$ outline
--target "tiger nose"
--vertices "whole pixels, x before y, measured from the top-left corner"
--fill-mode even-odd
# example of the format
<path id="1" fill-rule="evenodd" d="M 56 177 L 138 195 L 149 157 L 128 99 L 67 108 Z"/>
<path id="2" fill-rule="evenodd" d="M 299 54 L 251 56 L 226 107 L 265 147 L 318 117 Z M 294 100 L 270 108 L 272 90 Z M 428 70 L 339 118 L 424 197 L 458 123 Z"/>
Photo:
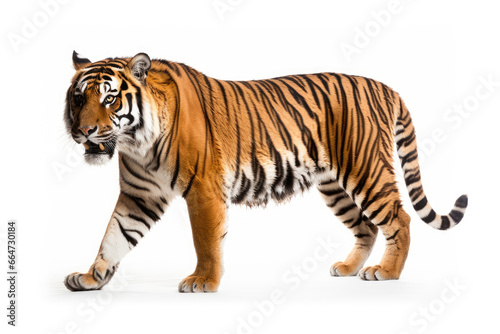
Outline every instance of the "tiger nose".
<path id="1" fill-rule="evenodd" d="M 97 126 L 91 127 L 93 126 L 82 126 L 78 128 L 80 129 L 79 130 L 87 137 L 93 133 L 97 130 Z"/>

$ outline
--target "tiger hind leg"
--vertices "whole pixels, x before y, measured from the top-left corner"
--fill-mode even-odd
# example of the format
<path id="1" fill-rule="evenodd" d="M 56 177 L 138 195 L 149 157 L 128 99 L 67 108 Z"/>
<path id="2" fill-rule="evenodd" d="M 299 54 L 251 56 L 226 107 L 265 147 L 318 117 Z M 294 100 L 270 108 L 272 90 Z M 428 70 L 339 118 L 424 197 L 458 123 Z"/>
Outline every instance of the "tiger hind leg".
<path id="1" fill-rule="evenodd" d="M 409 229 L 410 217 L 403 209 L 401 204 L 399 192 L 394 174 L 390 169 L 382 167 L 378 172 L 380 174 L 376 177 L 367 177 L 362 182 L 354 180 L 358 185 L 363 186 L 364 191 L 360 192 L 358 196 L 354 196 L 355 201 L 363 210 L 364 215 L 382 232 L 386 240 L 386 246 L 385 251 L 379 265 L 366 267 L 359 272 L 359 276 L 364 280 L 384 280 L 399 279 L 400 275 L 402 271 L 409 251 L 410 241 L 410 231 Z"/>
<path id="2" fill-rule="evenodd" d="M 400 275 L 402 271 L 409 251 L 410 239 L 410 233 L 409 229 L 410 217 L 398 203 L 398 207 L 394 213 L 392 219 L 386 223 L 382 223 L 376 220 L 374 221 L 381 230 L 386 240 L 386 248 L 381 261 L 378 265 L 366 267 L 359 272 L 359 276 L 364 280 L 382 280 L 399 279 Z"/>
<path id="3" fill-rule="evenodd" d="M 341 187 L 337 181 L 332 179 L 318 185 L 318 189 L 327 205 L 332 211 L 344 224 L 348 228 L 352 231 L 356 240 L 353 248 L 345 260 L 334 263 L 330 270 L 330 275 L 340 277 L 357 275 L 371 253 L 377 236 L 378 228 L 365 216 L 346 192 Z"/>

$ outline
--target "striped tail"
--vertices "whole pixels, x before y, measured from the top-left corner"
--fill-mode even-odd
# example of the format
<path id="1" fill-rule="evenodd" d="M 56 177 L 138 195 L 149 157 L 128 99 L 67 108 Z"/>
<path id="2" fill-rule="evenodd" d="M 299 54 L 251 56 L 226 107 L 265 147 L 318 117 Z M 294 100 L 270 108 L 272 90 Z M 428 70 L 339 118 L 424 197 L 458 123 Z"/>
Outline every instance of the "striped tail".
<path id="1" fill-rule="evenodd" d="M 437 229 L 446 230 L 458 224 L 464 216 L 468 202 L 467 195 L 462 195 L 457 199 L 451 212 L 447 215 L 440 215 L 436 213 L 429 203 L 423 189 L 418 161 L 418 156 L 416 139 L 414 127 L 409 112 L 400 98 L 400 114 L 396 122 L 395 137 L 398 153 L 404 174 L 405 182 L 414 208 L 421 219 L 429 225 Z"/>

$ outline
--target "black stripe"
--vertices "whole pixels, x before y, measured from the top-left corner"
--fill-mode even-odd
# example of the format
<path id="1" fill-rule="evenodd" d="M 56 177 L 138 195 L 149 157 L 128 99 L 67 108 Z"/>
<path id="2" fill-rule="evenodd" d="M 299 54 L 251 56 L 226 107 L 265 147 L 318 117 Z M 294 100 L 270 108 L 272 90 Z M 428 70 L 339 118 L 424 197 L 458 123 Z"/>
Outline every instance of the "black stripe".
<path id="1" fill-rule="evenodd" d="M 127 83 L 123 78 L 122 80 L 122 84 L 121 82 L 120 90 L 126 90 L 128 89 L 128 85 Z"/>
<path id="2" fill-rule="evenodd" d="M 132 93 L 129 93 L 125 94 L 125 96 L 127 99 L 129 109 L 129 113 L 133 112 L 132 111 L 132 105 L 133 107 L 132 98 Z"/>
<path id="3" fill-rule="evenodd" d="M 280 154 L 275 147 L 272 141 L 270 136 L 266 132 L 266 143 L 268 147 L 270 153 L 271 159 L 274 163 L 275 169 L 275 179 L 271 187 L 273 189 L 280 183 L 284 175 L 283 165 L 282 162 L 282 158 Z"/>
<path id="4" fill-rule="evenodd" d="M 187 186 L 182 195 L 183 198 L 185 198 L 188 194 L 191 188 L 197 173 L 198 167 L 199 157 L 198 155 L 197 159 L 193 175 L 192 175 L 190 180 Z"/>
<path id="5" fill-rule="evenodd" d="M 139 186 L 134 183 L 127 180 L 125 178 L 122 172 L 120 172 L 120 176 L 123 182 L 129 186 L 136 189 L 144 191 L 148 191 L 149 193 L 149 189 L 144 187 Z"/>
<path id="6" fill-rule="evenodd" d="M 373 176 L 373 172 L 370 173 L 366 172 L 363 173 L 361 178 L 358 182 L 355 188 L 353 189 L 352 194 L 353 198 L 363 192 L 365 186 L 369 176 Z M 370 164 L 375 164 L 376 158 L 376 154 L 377 150 L 373 149 L 368 149 L 368 155 L 364 160 Z M 361 209 L 367 207 L 368 196 L 371 192 L 371 188 L 370 188 L 364 199 L 361 205 Z M 382 174 L 382 168 L 380 168 L 376 177 L 376 179 L 372 184 L 376 184 L 380 178 Z M 368 127 L 369 131 L 367 137 L 372 139 L 372 132 L 375 130 L 371 127 Z M 360 154 L 362 151 L 365 156 L 365 150 L 362 150 L 361 145 L 358 149 Z M 362 132 L 366 132 L 365 128 Z"/>
<path id="7" fill-rule="evenodd" d="M 151 228 L 150 224 L 146 222 L 146 220 L 141 217 L 137 216 L 133 214 L 129 214 L 128 217 L 134 220 L 142 223 L 149 229 Z"/>
<path id="8" fill-rule="evenodd" d="M 318 108 L 322 109 L 317 92 L 316 91 L 317 84 L 310 78 L 308 76 L 304 76 L 303 79 L 305 80 L 309 87 L 313 96 L 315 102 Z"/>
<path id="9" fill-rule="evenodd" d="M 431 211 L 426 217 L 422 218 L 421 218 L 424 222 L 429 224 L 430 223 L 434 221 L 436 217 L 436 213 L 432 208 Z"/>
<path id="10" fill-rule="evenodd" d="M 399 139 L 396 144 L 399 149 L 404 143 L 405 148 L 407 146 L 414 141 L 415 134 L 413 128 L 412 130 L 409 135 L 408 135 L 405 137 Z M 397 137 L 397 134 L 396 135 Z"/>
<path id="11" fill-rule="evenodd" d="M 414 161 L 417 160 L 418 156 L 417 150 L 416 149 L 414 150 L 406 155 L 407 156 L 401 157 L 400 156 L 401 162 L 401 164 L 403 168 L 406 164 Z"/>
<path id="12" fill-rule="evenodd" d="M 92 273 L 92 275 L 96 281 L 102 281 L 103 279 L 99 272 L 97 271 L 96 270 L 94 266 Z"/>
<path id="13" fill-rule="evenodd" d="M 453 220 L 456 223 L 460 222 L 462 219 L 464 215 L 463 212 L 455 210 L 452 210 L 449 214 L 449 215 Z"/>
<path id="14" fill-rule="evenodd" d="M 162 157 L 166 157 L 170 156 L 168 155 L 172 146 L 172 141 L 173 135 L 171 131 L 167 136 L 162 136 L 159 141 L 155 144 L 154 149 L 154 153 L 153 157 L 156 157 L 155 164 L 153 167 L 151 167 L 153 171 L 157 171 L 160 168 L 161 164 L 161 159 Z M 167 146 L 166 152 L 164 155 L 164 151 L 163 153 L 166 144 Z M 177 119 L 174 119 L 174 123 L 177 123 Z M 168 145 L 167 145 L 167 141 L 168 141 Z"/>
<path id="15" fill-rule="evenodd" d="M 386 238 L 387 241 L 395 238 L 396 237 L 400 230 L 399 228 L 392 236 Z"/>
<path id="16" fill-rule="evenodd" d="M 229 123 L 231 119 L 231 113 L 229 108 L 228 101 L 225 88 L 224 88 L 222 83 L 220 80 L 216 80 L 216 82 L 218 85 L 223 96 L 224 102 L 224 109 L 226 109 L 228 121 Z"/>
<path id="17" fill-rule="evenodd" d="M 356 223 L 354 223 L 350 226 L 347 228 L 351 229 L 358 226 L 362 223 L 362 220 L 360 216 L 355 222 Z M 342 222 L 345 224 L 346 224 L 350 223 L 353 219 L 351 218 L 345 221 Z"/>
<path id="18" fill-rule="evenodd" d="M 258 197 L 260 194 L 264 192 L 265 188 L 266 175 L 263 167 L 259 164 L 258 173 L 257 171 L 256 179 L 254 187 L 254 197 Z"/>
<path id="19" fill-rule="evenodd" d="M 450 221 L 448 217 L 446 216 L 442 216 L 441 219 L 441 225 L 439 229 L 441 230 L 445 230 L 449 228 L 450 226 Z"/>
<path id="20" fill-rule="evenodd" d="M 104 279 L 106 279 L 111 273 L 110 269 L 107 269 L 105 274 Z M 114 268 L 113 271 L 114 273 Z"/>
<path id="21" fill-rule="evenodd" d="M 154 59 L 165 65 L 170 69 L 178 76 L 179 76 L 180 78 L 181 74 L 178 67 L 173 63 L 162 59 Z"/>
<path id="22" fill-rule="evenodd" d="M 295 99 L 296 103 L 303 107 L 307 113 L 310 118 L 313 118 L 315 114 L 303 96 L 296 91 L 295 89 L 285 82 L 281 81 L 288 89 L 293 98 Z M 291 104 L 287 101 L 288 106 L 292 106 L 292 104 Z"/>
<path id="23" fill-rule="evenodd" d="M 330 93 L 330 91 L 328 83 L 328 77 L 322 73 L 318 73 L 320 74 L 316 74 L 316 75 L 319 79 L 323 85 L 324 89 L 326 90 L 329 95 Z"/>
<path id="24" fill-rule="evenodd" d="M 415 210 L 417 211 L 421 210 L 426 207 L 426 206 L 428 202 L 426 197 L 423 197 L 419 202 L 413 205 Z"/>
<path id="25" fill-rule="evenodd" d="M 164 210 L 160 203 L 155 202 L 155 205 L 162 214 L 164 214 Z"/>
<path id="26" fill-rule="evenodd" d="M 171 185 L 171 189 L 174 189 L 175 184 L 179 173 L 180 165 L 180 161 L 179 150 L 177 150 L 176 161 L 174 171 L 172 177 Z"/>
<path id="27" fill-rule="evenodd" d="M 293 193 L 293 189 L 295 177 L 294 178 L 293 170 L 288 160 L 287 162 L 287 166 L 286 175 L 285 179 L 283 183 L 284 187 L 284 190 L 285 194 L 289 194 Z"/>
<path id="28" fill-rule="evenodd" d="M 388 202 L 386 202 L 383 204 L 376 210 L 370 214 L 369 219 L 371 220 L 375 219 L 380 212 L 388 205 Z"/>
<path id="29" fill-rule="evenodd" d="M 412 202 L 413 202 L 419 197 L 422 195 L 423 189 L 420 185 L 419 187 L 413 188 L 409 193 L 409 197 L 410 197 Z"/>
<path id="30" fill-rule="evenodd" d="M 135 93 L 135 94 L 137 106 L 139 110 L 139 124 L 135 127 L 135 131 L 136 130 L 144 125 L 143 114 L 142 96 L 140 92 L 139 88 L 135 88 L 139 90 Z"/>
<path id="31" fill-rule="evenodd" d="M 91 68 L 91 69 L 84 72 L 85 74 L 83 75 L 87 75 L 99 73 L 103 73 L 103 69 L 105 69 L 101 66 L 97 67 L 90 66 L 87 68 Z"/>
<path id="32" fill-rule="evenodd" d="M 250 180 L 248 180 L 244 173 L 242 173 L 242 177 L 241 186 L 239 194 L 235 197 L 234 196 L 233 202 L 237 204 L 242 203 L 246 196 L 250 188 L 251 184 Z"/>
<path id="33" fill-rule="evenodd" d="M 134 229 L 124 229 L 124 231 L 128 232 L 132 232 L 137 233 L 142 239 L 144 236 L 144 235 L 140 230 Z"/>
<path id="34" fill-rule="evenodd" d="M 287 128 L 283 122 L 280 116 L 275 109 L 269 99 L 270 96 L 275 101 L 275 95 L 277 95 L 281 98 L 280 94 L 282 94 L 278 87 L 274 87 L 273 91 L 270 90 L 272 86 L 270 81 L 260 81 L 260 86 L 257 87 L 261 93 L 261 97 L 266 111 L 273 122 L 273 124 L 277 129 L 286 149 L 291 150 L 293 145 L 293 141 L 289 132 Z M 264 93 L 264 89 L 270 93 L 268 95 Z M 282 106 L 286 106 L 284 103 Z"/>
<path id="35" fill-rule="evenodd" d="M 386 216 L 380 223 L 376 224 L 378 226 L 384 225 L 388 223 L 391 219 L 392 218 L 392 214 L 389 212 Z"/>
<path id="36" fill-rule="evenodd" d="M 81 83 L 83 83 L 83 82 L 95 79 L 97 79 L 97 75 L 88 75 L 90 76 L 83 75 L 85 76 L 81 79 Z"/>
<path id="37" fill-rule="evenodd" d="M 128 119 L 129 121 L 129 125 L 130 125 L 134 122 L 135 118 L 132 114 L 133 102 L 131 93 L 126 93 L 125 96 L 128 102 L 128 104 L 129 110 L 127 114 L 122 115 L 118 115 L 116 116 L 118 119 L 120 124 L 121 119 L 124 118 Z"/>
<path id="38" fill-rule="evenodd" d="M 418 170 L 413 174 L 411 174 L 405 177 L 405 182 L 407 186 L 409 186 L 414 183 L 419 182 L 421 181 L 420 174 L 419 170 Z M 406 170 L 405 173 L 407 172 Z"/>
<path id="39" fill-rule="evenodd" d="M 331 179 L 332 180 L 325 181 L 318 184 L 318 187 L 334 183 L 335 182 L 336 182 L 335 180 Z"/>
<path id="40" fill-rule="evenodd" d="M 121 193 L 123 194 L 133 201 L 139 209 L 151 219 L 155 222 L 159 220 L 160 218 L 154 211 L 150 209 L 145 206 L 145 201 L 141 198 L 136 197 L 131 195 L 124 192 Z"/>
<path id="41" fill-rule="evenodd" d="M 307 93 L 307 91 L 303 82 L 299 81 L 303 79 L 304 75 L 294 75 L 290 76 L 286 76 L 278 78 L 275 78 L 284 84 L 286 84 L 285 81 L 286 80 L 290 81 L 297 85 L 298 86 L 306 93 Z"/>
<path id="42" fill-rule="evenodd" d="M 319 188 L 318 189 L 319 191 L 326 196 L 330 196 L 342 193 L 346 192 L 341 188 L 339 188 L 331 190 L 323 190 Z"/>
<path id="43" fill-rule="evenodd" d="M 332 73 L 332 75 L 336 78 L 337 82 L 335 86 L 339 88 L 341 95 L 341 103 L 342 111 L 340 115 L 341 117 L 341 131 L 337 130 L 336 133 L 337 137 L 340 133 L 344 134 L 339 138 L 337 138 L 336 142 L 338 145 L 336 152 L 340 154 L 336 162 L 338 165 L 337 171 L 337 175 L 336 179 L 339 180 L 340 173 L 342 168 L 341 168 L 344 164 L 344 157 L 343 152 L 347 150 L 345 150 L 347 137 L 347 130 L 348 126 L 349 114 L 349 107 L 347 101 L 347 95 L 344 88 L 342 83 L 342 79 L 340 75 Z M 356 104 L 355 94 L 352 95 Z M 351 88 L 354 88 L 353 84 Z"/>
<path id="44" fill-rule="evenodd" d="M 241 148 L 241 144 L 240 131 L 238 118 L 236 116 L 235 120 L 236 130 L 236 141 L 237 139 L 236 148 L 236 160 L 235 158 L 236 166 L 235 179 L 234 183 L 239 178 L 240 168 L 240 162 Z"/>
<path id="45" fill-rule="evenodd" d="M 131 175 L 140 180 L 151 184 L 155 186 L 159 189 L 161 190 L 160 186 L 155 182 L 142 176 L 133 170 L 124 157 L 122 156 L 121 160 L 125 168 Z"/>
<path id="46" fill-rule="evenodd" d="M 370 207 L 371 205 L 382 197 L 388 195 L 392 192 L 397 192 L 397 188 L 393 184 L 389 182 L 384 184 L 383 189 L 389 187 L 390 190 L 385 192 L 380 191 L 374 195 L 371 194 L 374 189 L 373 186 L 365 190 L 365 197 L 361 203 L 361 207 L 363 210 Z M 378 172 L 375 177 L 371 182 L 372 185 L 375 185 L 382 181 L 379 181 L 383 174 L 384 168 L 380 167 Z M 372 171 L 372 177 L 374 176 Z M 365 175 L 369 175 L 366 172 Z"/>
<path id="47" fill-rule="evenodd" d="M 136 246 L 138 242 L 135 238 L 131 237 L 122 226 L 119 220 L 115 218 L 117 221 L 121 232 L 128 242 L 132 244 L 134 246 Z"/>
<path id="48" fill-rule="evenodd" d="M 339 216 L 340 216 L 355 208 L 357 208 L 356 204 L 353 203 L 348 206 L 341 209 L 335 214 Z"/>
<path id="49" fill-rule="evenodd" d="M 346 195 L 340 195 L 342 196 L 335 197 L 333 201 L 334 202 L 332 202 L 326 205 L 329 207 L 334 207 L 342 200 L 346 198 L 350 198 Z"/>

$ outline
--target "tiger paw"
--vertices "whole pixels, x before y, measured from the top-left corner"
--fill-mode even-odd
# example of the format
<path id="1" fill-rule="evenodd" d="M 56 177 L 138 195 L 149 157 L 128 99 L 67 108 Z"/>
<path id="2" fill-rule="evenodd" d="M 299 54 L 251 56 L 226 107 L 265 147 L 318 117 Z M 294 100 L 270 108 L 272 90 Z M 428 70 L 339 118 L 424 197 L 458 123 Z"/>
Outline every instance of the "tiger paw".
<path id="1" fill-rule="evenodd" d="M 64 283 L 67 289 L 71 291 L 77 291 L 96 290 L 101 288 L 102 286 L 95 280 L 93 276 L 87 273 L 73 273 L 65 277 Z"/>
<path id="2" fill-rule="evenodd" d="M 376 266 L 370 266 L 363 269 L 359 272 L 359 277 L 364 280 L 372 281 L 377 280 L 375 281 L 382 280 L 390 280 L 399 279 L 400 273 L 397 273 L 393 270 L 388 270 L 383 267 L 379 265 L 374 265 Z"/>
<path id="3" fill-rule="evenodd" d="M 331 276 L 337 277 L 354 276 L 358 273 L 359 269 L 353 266 L 348 265 L 343 262 L 339 261 L 339 262 L 334 263 L 330 269 L 330 272 Z"/>
<path id="4" fill-rule="evenodd" d="M 75 291 L 96 290 L 100 289 L 110 281 L 114 274 L 119 264 L 110 267 L 107 261 L 100 259 L 93 264 L 88 273 L 72 273 L 66 277 L 64 283 L 67 288 L 71 291 Z"/>
<path id="5" fill-rule="evenodd" d="M 213 292 L 217 292 L 219 284 L 219 280 L 213 278 L 209 278 L 204 276 L 198 276 L 192 275 L 187 277 L 181 281 L 178 287 L 178 291 L 182 293 L 198 293 Z"/>

